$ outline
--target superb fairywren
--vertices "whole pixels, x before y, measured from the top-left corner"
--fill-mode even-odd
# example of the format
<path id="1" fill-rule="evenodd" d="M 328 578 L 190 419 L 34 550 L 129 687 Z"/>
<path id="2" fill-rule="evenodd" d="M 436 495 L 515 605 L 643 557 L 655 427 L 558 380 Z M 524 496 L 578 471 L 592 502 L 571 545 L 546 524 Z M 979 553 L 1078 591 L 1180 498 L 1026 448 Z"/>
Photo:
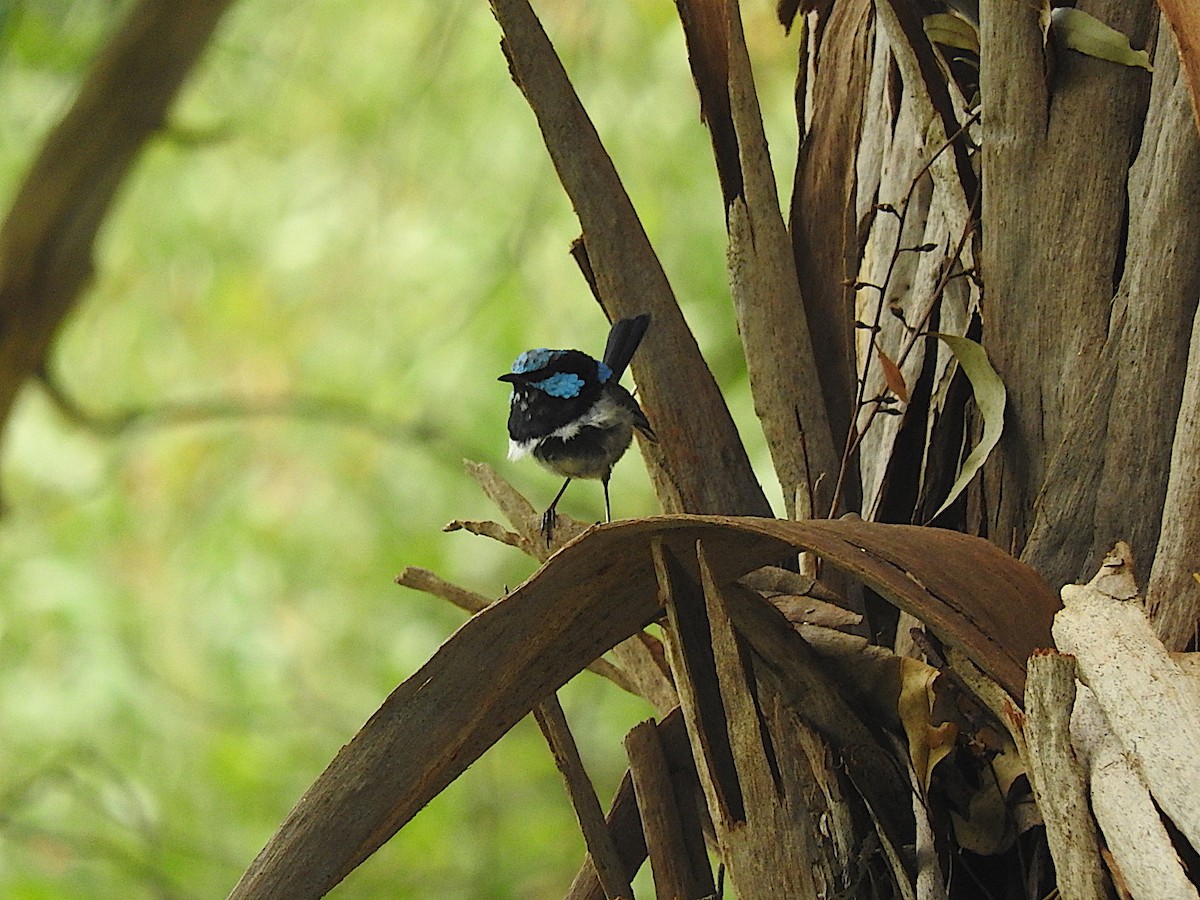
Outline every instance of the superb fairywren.
<path id="1" fill-rule="evenodd" d="M 510 438 L 508 458 L 515 460 L 530 454 L 545 467 L 567 478 L 543 516 L 542 529 L 548 544 L 552 535 L 558 502 L 573 478 L 600 479 L 604 485 L 606 521 L 612 521 L 608 485 L 613 466 L 630 445 L 634 428 L 653 441 L 655 434 L 635 398 L 618 383 L 651 322 L 649 313 L 618 321 L 612 326 L 601 362 L 580 351 L 539 348 L 525 351 L 515 361 L 510 372 L 497 379 L 512 384 L 508 430 Z"/>

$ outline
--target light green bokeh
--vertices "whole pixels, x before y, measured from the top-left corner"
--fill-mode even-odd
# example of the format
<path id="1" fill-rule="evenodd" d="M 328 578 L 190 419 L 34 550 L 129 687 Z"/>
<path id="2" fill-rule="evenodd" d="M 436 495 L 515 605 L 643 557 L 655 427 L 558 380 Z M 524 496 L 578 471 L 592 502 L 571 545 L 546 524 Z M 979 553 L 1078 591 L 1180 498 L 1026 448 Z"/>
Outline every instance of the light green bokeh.
<path id="1" fill-rule="evenodd" d="M 23 392 L 2 448 L 6 515 L 0 522 L 0 894 L 9 897 L 210 897 L 224 894 L 305 788 L 394 686 L 418 668 L 464 618 L 441 602 L 394 587 L 391 577 L 406 565 L 422 565 L 490 596 L 530 574 L 530 562 L 482 539 L 439 531 L 450 518 L 489 518 L 494 512 L 460 468 L 463 456 L 494 463 L 537 504 L 550 499 L 558 481 L 537 467 L 504 462 L 507 390 L 494 379 L 528 345 L 602 349 L 606 326 L 566 250 L 579 229 L 498 49 L 498 29 L 483 0 L 420 3 L 246 0 L 234 7 L 162 136 L 146 152 L 101 236 L 95 282 L 58 341 L 51 368 L 66 391 L 94 414 L 215 400 L 254 404 L 298 396 L 330 404 L 329 415 L 236 416 L 102 435 L 64 417 L 35 383 Z M 539 9 L 610 149 L 774 497 L 760 435 L 754 426 L 724 279 L 723 209 L 672 3 L 641 0 L 615 4 L 539 3 Z M 561 896 L 582 855 L 582 842 L 553 764 L 535 728 L 526 720 L 335 892 L 335 897 L 532 898 Z M 0 197 L 8 200 L 42 137 L 69 102 L 86 62 L 125 3 L 61 0 L 10 7 L 0 49 Z M 587 673 L 563 690 L 564 703 L 602 798 L 609 798 L 624 767 L 621 737 L 649 708 Z M 768 78 L 765 99 L 783 183 L 796 140 L 788 121 L 792 42 L 785 41 L 764 4 L 747 27 Z M 627 517 L 657 510 L 639 459 L 631 453 L 613 476 L 614 513 Z M 568 514 L 598 519 L 604 506 L 598 485 L 579 484 L 563 500 Z M 339 420 L 346 408 L 359 411 L 363 426 Z"/>

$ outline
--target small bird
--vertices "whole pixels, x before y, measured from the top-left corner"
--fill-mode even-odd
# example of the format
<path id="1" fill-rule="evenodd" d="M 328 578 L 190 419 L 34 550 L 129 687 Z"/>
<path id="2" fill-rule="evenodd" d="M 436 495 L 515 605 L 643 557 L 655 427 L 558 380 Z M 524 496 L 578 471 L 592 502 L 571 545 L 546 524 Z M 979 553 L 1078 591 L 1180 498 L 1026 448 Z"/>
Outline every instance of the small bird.
<path id="1" fill-rule="evenodd" d="M 531 453 L 540 464 L 567 479 L 542 517 L 542 531 L 549 545 L 556 518 L 556 506 L 573 478 L 600 479 L 604 485 L 606 521 L 612 521 L 608 486 L 612 467 L 630 446 L 634 428 L 653 441 L 653 430 L 635 398 L 618 383 L 651 322 L 649 313 L 617 321 L 611 328 L 601 362 L 578 350 L 529 349 L 518 356 L 510 372 L 498 378 L 512 385 L 508 423 L 510 460 L 517 460 Z"/>

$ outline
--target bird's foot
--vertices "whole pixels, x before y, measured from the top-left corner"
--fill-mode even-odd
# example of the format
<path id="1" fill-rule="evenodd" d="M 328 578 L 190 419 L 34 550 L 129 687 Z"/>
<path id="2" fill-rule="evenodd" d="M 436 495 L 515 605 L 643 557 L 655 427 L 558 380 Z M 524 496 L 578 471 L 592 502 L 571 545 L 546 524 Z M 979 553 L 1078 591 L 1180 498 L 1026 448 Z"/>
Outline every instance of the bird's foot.
<path id="1" fill-rule="evenodd" d="M 546 542 L 547 548 L 552 545 L 553 534 L 556 523 L 556 511 L 553 505 L 544 512 L 541 522 L 541 532 Z"/>

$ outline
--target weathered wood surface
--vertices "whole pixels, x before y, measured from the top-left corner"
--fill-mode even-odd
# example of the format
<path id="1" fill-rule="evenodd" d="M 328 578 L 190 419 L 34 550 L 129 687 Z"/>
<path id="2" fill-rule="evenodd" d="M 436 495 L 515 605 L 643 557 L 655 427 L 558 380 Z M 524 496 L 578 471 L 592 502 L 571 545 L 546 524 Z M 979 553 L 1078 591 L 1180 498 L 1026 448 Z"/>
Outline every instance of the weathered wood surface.
<path id="1" fill-rule="evenodd" d="M 984 342 L 1008 392 L 1010 413 L 999 452 L 985 469 L 989 533 L 999 545 L 1019 554 L 1028 538 L 1039 493 L 1045 481 L 1050 454 L 1059 446 L 1073 411 L 1091 388 L 1095 363 L 1108 335 L 1114 276 L 1125 248 L 1128 169 L 1143 128 L 1151 75 L 1142 69 L 1120 66 L 1070 51 L 1058 54 L 1050 67 L 1037 5 L 985 0 L 980 5 L 980 91 L 988 103 L 982 131 L 983 224 Z M 1087 11 L 1128 36 L 1136 48 L 1152 41 L 1158 14 L 1153 0 L 1101 0 L 1087 4 Z"/>
<path id="2" fill-rule="evenodd" d="M 1195 576 L 1200 569 L 1200 479 L 1200 366 L 1200 312 L 1198 310 L 1191 333 L 1191 346 L 1186 368 L 1187 376 L 1176 424 L 1171 459 L 1171 471 L 1162 512 L 1161 531 L 1147 590 L 1147 607 L 1157 634 L 1172 651 L 1196 645 L 1200 621 L 1200 585 Z"/>
<path id="3" fill-rule="evenodd" d="M 695 558 L 697 543 L 703 543 L 710 581 L 725 586 L 754 568 L 779 561 L 803 549 L 812 550 L 921 617 L 942 640 L 959 647 L 1017 696 L 1024 685 L 1024 657 L 1047 642 L 1055 597 L 1035 573 L 983 540 L 936 529 L 881 525 L 851 520 L 801 522 L 723 517 L 673 516 L 595 526 L 557 554 L 527 582 L 465 623 L 416 674 L 399 686 L 305 794 L 235 888 L 232 897 L 313 897 L 322 895 L 373 852 L 541 700 L 607 650 L 659 616 L 661 601 L 651 546 L 657 540 L 678 559 Z M 975 576 L 983 568 L 993 577 L 982 587 Z M 789 707 L 779 714 L 803 716 L 804 709 Z M 787 671 L 788 661 L 776 659 L 771 663 Z M 785 629 L 787 620 L 771 609 Z"/>
<path id="4" fill-rule="evenodd" d="M 1058 648 L 1076 658 L 1080 680 L 1089 687 L 1120 746 L 1153 795 L 1155 801 L 1193 847 L 1200 848 L 1200 794 L 1195 790 L 1200 764 L 1200 706 L 1196 702 L 1194 686 L 1154 634 L 1137 597 L 1129 548 L 1121 543 L 1107 559 L 1096 577 L 1087 585 L 1063 587 L 1064 609 L 1056 615 L 1053 631 Z"/>
<path id="5" fill-rule="evenodd" d="M 641 403 L 661 440 L 640 445 L 665 512 L 771 515 L 724 400 L 684 320 L 665 275 L 617 173 L 550 42 L 527 0 L 491 0 L 491 6 L 504 33 L 503 44 L 513 76 L 534 112 L 550 156 L 583 228 L 583 241 L 598 295 L 610 319 L 649 312 L 654 319 L 632 366 Z"/>
<path id="6" fill-rule="evenodd" d="M 1047 839 L 1054 862 L 1059 891 L 1063 897 L 1075 900 L 1106 900 L 1109 896 L 1106 877 L 1102 868 L 1099 841 L 1089 802 L 1087 770 L 1079 760 L 1071 742 L 1071 716 L 1076 697 L 1075 662 L 1072 657 L 1051 650 L 1030 657 L 1027 685 L 1024 734 L 1027 744 L 1026 760 L 1029 778 L 1045 823 Z"/>
<path id="7" fill-rule="evenodd" d="M 1144 581 L 1150 571 L 1160 539 L 1185 538 L 1194 529 L 1164 528 L 1164 503 L 1173 504 L 1186 521 L 1200 513 L 1195 497 L 1168 496 L 1168 473 L 1183 484 L 1195 469 L 1171 449 L 1177 433 L 1176 421 L 1189 407 L 1180 404 L 1188 368 L 1190 328 L 1200 294 L 1200 214 L 1200 144 L 1170 30 L 1162 26 L 1154 56 L 1155 71 L 1141 144 L 1128 176 L 1129 223 L 1123 273 L 1113 299 L 1107 340 L 1092 374 L 1085 381 L 1088 397 L 1074 410 L 1061 443 L 1052 454 L 1029 541 L 1021 556 L 1055 584 L 1088 579 L 1102 555 L 1119 539 L 1131 544 Z"/>

